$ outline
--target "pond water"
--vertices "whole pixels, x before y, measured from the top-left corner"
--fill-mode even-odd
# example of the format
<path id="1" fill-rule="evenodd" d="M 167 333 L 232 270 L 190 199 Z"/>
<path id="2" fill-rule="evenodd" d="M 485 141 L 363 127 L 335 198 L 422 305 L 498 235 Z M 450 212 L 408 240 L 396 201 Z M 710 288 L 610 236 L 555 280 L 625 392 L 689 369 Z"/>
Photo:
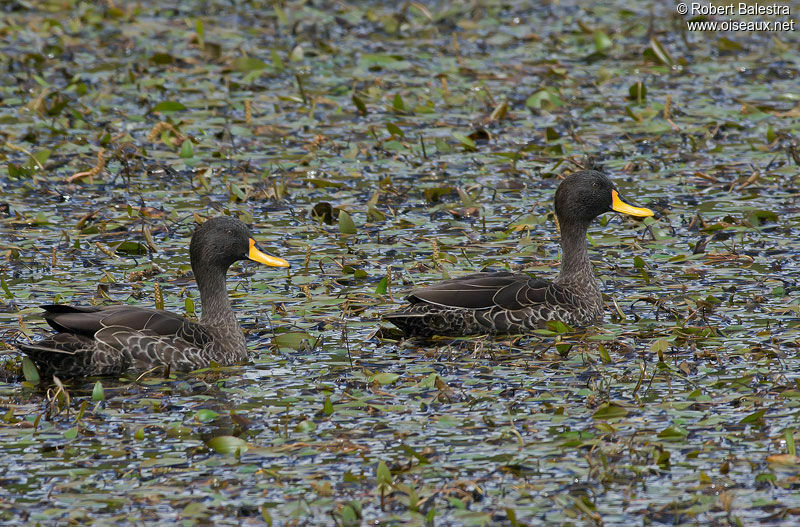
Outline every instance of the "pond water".
<path id="1" fill-rule="evenodd" d="M 290 271 L 236 264 L 229 273 L 229 290 L 252 349 L 251 364 L 162 377 L 161 373 L 66 381 L 63 389 L 25 381 L 17 352 L 5 355 L 0 393 L 0 450 L 4 458 L 0 523 L 179 522 L 209 524 L 340 525 L 735 524 L 795 525 L 800 507 L 796 450 L 800 368 L 799 61 L 797 32 L 690 32 L 671 4 L 615 2 L 589 7 L 570 1 L 533 6 L 523 1 L 452 3 L 194 1 L 169 7 L 153 2 L 15 1 L 0 6 L 0 331 L 5 343 L 47 334 L 37 305 L 54 302 L 155 304 L 157 285 L 167 309 L 192 316 L 198 298 L 188 263 L 188 242 L 197 216 L 235 215 L 250 223 L 263 248 L 292 262 Z M 398 307 L 411 288 L 490 267 L 554 277 L 560 257 L 551 201 L 561 174 L 589 163 L 601 164 L 628 200 L 658 212 L 644 222 L 607 213 L 589 229 L 590 254 L 609 309 L 604 322 L 585 331 L 499 338 L 403 340 L 379 317 Z"/>

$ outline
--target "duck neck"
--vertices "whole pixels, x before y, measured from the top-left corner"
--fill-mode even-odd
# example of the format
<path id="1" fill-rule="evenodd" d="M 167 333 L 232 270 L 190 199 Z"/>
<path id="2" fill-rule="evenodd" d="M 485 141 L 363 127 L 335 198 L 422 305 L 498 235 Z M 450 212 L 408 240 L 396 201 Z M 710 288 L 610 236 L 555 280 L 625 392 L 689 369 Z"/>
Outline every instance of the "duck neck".
<path id="1" fill-rule="evenodd" d="M 561 222 L 561 236 L 562 260 L 559 274 L 555 281 L 557 283 L 567 283 L 575 281 L 585 282 L 588 276 L 591 283 L 595 283 L 591 263 L 588 257 L 586 236 L 588 228 L 588 223 L 577 223 Z"/>
<path id="2" fill-rule="evenodd" d="M 226 276 L 225 271 L 218 268 L 193 269 L 200 294 L 201 306 L 201 323 L 207 326 L 216 327 L 239 327 L 230 303 L 226 285 Z"/>

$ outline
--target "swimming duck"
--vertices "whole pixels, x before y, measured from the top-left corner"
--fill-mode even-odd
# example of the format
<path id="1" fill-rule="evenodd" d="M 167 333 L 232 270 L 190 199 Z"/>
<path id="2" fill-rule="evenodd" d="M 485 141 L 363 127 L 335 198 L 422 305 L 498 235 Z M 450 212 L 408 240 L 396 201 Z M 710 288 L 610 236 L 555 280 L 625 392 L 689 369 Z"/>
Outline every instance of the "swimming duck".
<path id="1" fill-rule="evenodd" d="M 43 376 L 73 377 L 117 374 L 130 370 L 145 370 L 168 365 L 172 371 L 188 371 L 209 366 L 213 362 L 223 366 L 246 361 L 248 354 L 244 335 L 232 309 L 226 286 L 226 274 L 229 267 L 238 260 L 249 259 L 269 266 L 289 267 L 288 261 L 261 252 L 245 223 L 231 217 L 221 216 L 210 219 L 195 229 L 190 244 L 191 265 L 200 294 L 202 313 L 200 321 L 195 322 L 171 312 L 127 305 L 96 307 L 83 307 L 64 305 L 44 305 L 44 318 L 57 333 L 41 341 L 31 344 L 17 344 L 18 348 L 27 354 L 39 368 Z"/>
<path id="2" fill-rule="evenodd" d="M 610 210 L 637 217 L 647 217 L 655 214 L 650 209 L 633 206 L 623 201 L 610 179 L 602 173 L 594 170 L 581 170 L 570 175 L 562 181 L 555 193 L 555 210 L 561 233 L 562 261 L 559 275 L 552 281 L 533 278 L 526 274 L 506 272 L 483 272 L 445 281 L 431 286 L 412 291 L 407 298 L 410 304 L 383 317 L 405 332 L 407 336 L 461 336 L 490 333 L 501 334 L 520 334 L 542 327 L 548 321 L 558 320 L 571 326 L 587 326 L 601 319 L 604 307 L 600 290 L 594 278 L 593 267 L 587 255 L 586 236 L 589 224 L 598 216 Z"/>

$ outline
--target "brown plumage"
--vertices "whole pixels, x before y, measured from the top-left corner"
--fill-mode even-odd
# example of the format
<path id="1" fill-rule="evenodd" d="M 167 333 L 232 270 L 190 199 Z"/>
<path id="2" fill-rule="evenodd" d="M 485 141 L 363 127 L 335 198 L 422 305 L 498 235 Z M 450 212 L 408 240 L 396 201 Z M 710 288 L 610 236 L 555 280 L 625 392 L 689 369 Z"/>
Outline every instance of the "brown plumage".
<path id="1" fill-rule="evenodd" d="M 44 305 L 44 319 L 58 333 L 35 344 L 17 344 L 37 365 L 43 375 L 66 377 L 118 374 L 128 370 L 144 370 L 167 365 L 174 371 L 188 371 L 208 366 L 213 362 L 222 365 L 229 365 L 247 360 L 247 351 L 245 339 L 231 306 L 226 287 L 226 271 L 235 261 L 248 259 L 272 266 L 288 267 L 288 262 L 265 254 L 259 250 L 246 225 L 237 219 L 222 216 L 208 220 L 196 229 L 190 243 L 191 264 L 200 294 L 202 316 L 199 324 L 171 312 L 125 305 L 98 307 L 82 307 L 63 305 Z"/>
<path id="2" fill-rule="evenodd" d="M 653 212 L 645 208 L 634 207 L 625 203 L 608 177 L 594 170 L 583 170 L 566 177 L 555 193 L 555 209 L 561 230 L 562 259 L 560 273 L 553 282 L 534 278 L 528 275 L 505 272 L 490 272 L 478 273 L 450 280 L 412 291 L 407 298 L 410 304 L 383 317 L 404 331 L 407 336 L 460 336 L 490 333 L 513 334 L 525 333 L 543 326 L 546 321 L 558 320 L 572 326 L 587 326 L 599 320 L 603 312 L 603 301 L 586 250 L 586 235 L 589 224 L 598 216 L 611 210 L 639 217 L 652 216 Z"/>

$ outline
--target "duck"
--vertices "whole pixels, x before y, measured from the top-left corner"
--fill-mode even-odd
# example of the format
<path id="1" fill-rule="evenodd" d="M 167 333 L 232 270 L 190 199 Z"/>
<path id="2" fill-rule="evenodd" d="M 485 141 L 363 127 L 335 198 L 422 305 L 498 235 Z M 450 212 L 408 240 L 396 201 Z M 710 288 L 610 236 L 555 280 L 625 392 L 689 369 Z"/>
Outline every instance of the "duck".
<path id="1" fill-rule="evenodd" d="M 406 298 L 408 304 L 394 312 L 386 314 L 383 318 L 403 331 L 407 337 L 430 337 L 434 336 L 457 337 L 484 334 L 523 334 L 545 327 L 548 321 L 559 321 L 572 327 L 586 327 L 598 322 L 604 314 L 604 304 L 587 251 L 586 233 L 593 220 L 604 213 L 612 211 L 640 218 L 654 216 L 653 210 L 626 203 L 609 177 L 598 170 L 579 170 L 565 177 L 556 190 L 554 201 L 556 218 L 560 227 L 562 256 L 559 275 L 551 281 L 533 277 L 527 274 L 501 271 L 475 273 L 414 290 Z"/>
<path id="2" fill-rule="evenodd" d="M 197 322 L 172 312 L 130 305 L 95 306 L 43 305 L 43 318 L 57 333 L 35 343 L 17 343 L 16 347 L 29 356 L 43 376 L 57 376 L 61 378 L 118 375 L 128 371 L 145 371 L 164 366 L 173 371 L 185 372 L 207 367 L 213 363 L 224 366 L 245 362 L 248 356 L 245 338 L 231 305 L 226 286 L 226 273 L 232 264 L 241 260 L 249 260 L 273 267 L 290 267 L 286 260 L 267 254 L 260 249 L 246 224 L 233 217 L 219 216 L 207 220 L 195 229 L 190 242 L 190 262 L 200 295 L 201 317 Z"/>

